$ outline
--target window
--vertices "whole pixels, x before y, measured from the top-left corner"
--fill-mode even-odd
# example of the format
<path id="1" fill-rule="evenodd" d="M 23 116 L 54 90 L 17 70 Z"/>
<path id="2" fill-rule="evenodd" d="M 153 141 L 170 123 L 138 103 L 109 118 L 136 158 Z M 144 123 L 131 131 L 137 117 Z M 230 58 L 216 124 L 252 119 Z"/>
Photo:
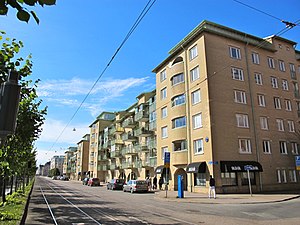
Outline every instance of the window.
<path id="1" fill-rule="evenodd" d="M 180 105 L 185 104 L 185 94 L 181 94 L 181 95 L 176 96 L 173 98 L 172 99 L 172 104 L 171 102 L 172 107 Z"/>
<path id="2" fill-rule="evenodd" d="M 234 99 L 236 103 L 239 103 L 246 104 L 246 95 L 245 91 L 234 90 Z"/>
<path id="3" fill-rule="evenodd" d="M 294 64 L 290 63 L 289 66 L 290 70 L 290 74 L 292 79 L 296 79 L 296 75 L 295 68 Z"/>
<path id="4" fill-rule="evenodd" d="M 298 143 L 296 142 L 291 142 L 291 150 L 292 154 L 296 154 L 295 155 L 299 154 L 298 149 Z"/>
<path id="5" fill-rule="evenodd" d="M 162 147 L 161 149 L 162 157 L 163 161 L 164 159 L 165 152 L 168 152 L 168 147 Z"/>
<path id="6" fill-rule="evenodd" d="M 267 61 L 268 59 L 268 64 L 269 68 L 274 69 L 275 69 L 275 63 L 273 58 L 269 57 L 268 57 Z"/>
<path id="7" fill-rule="evenodd" d="M 290 182 L 297 182 L 296 175 L 296 171 L 294 170 L 289 170 L 289 178 Z"/>
<path id="8" fill-rule="evenodd" d="M 282 89 L 288 91 L 289 90 L 288 81 L 284 79 L 282 81 Z"/>
<path id="9" fill-rule="evenodd" d="M 280 60 L 278 60 L 279 64 L 279 70 L 283 72 L 285 72 L 285 65 L 284 61 Z"/>
<path id="10" fill-rule="evenodd" d="M 172 120 L 172 127 L 173 129 L 183 127 L 187 126 L 186 125 L 186 118 L 185 116 L 183 117 L 179 117 Z"/>
<path id="11" fill-rule="evenodd" d="M 274 105 L 275 109 L 281 109 L 281 102 L 279 97 L 274 97 Z"/>
<path id="12" fill-rule="evenodd" d="M 165 80 L 166 80 L 166 70 L 163 70 L 160 74 L 160 80 L 161 82 Z"/>
<path id="13" fill-rule="evenodd" d="M 254 73 L 254 76 L 256 84 L 261 85 L 263 84 L 262 75 L 263 74 L 258 73 Z"/>
<path id="14" fill-rule="evenodd" d="M 263 153 L 267 154 L 271 154 L 271 148 L 270 141 L 268 140 L 263 140 Z"/>
<path id="15" fill-rule="evenodd" d="M 276 77 L 272 77 L 271 75 L 271 86 L 274 88 L 278 88 L 278 81 Z"/>
<path id="16" fill-rule="evenodd" d="M 281 172 L 278 168 L 276 171 L 277 175 L 277 183 L 281 183 Z"/>
<path id="17" fill-rule="evenodd" d="M 230 53 L 230 57 L 236 59 L 241 59 L 241 55 L 240 50 L 239 48 L 233 47 L 230 46 L 229 49 Z"/>
<path id="18" fill-rule="evenodd" d="M 192 97 L 192 105 L 199 103 L 201 101 L 200 90 L 197 90 L 191 93 Z"/>
<path id="19" fill-rule="evenodd" d="M 167 126 L 163 127 L 161 129 L 161 134 L 162 136 L 160 137 L 165 138 L 167 138 L 168 137 Z"/>
<path id="20" fill-rule="evenodd" d="M 260 123 L 261 129 L 266 130 L 268 130 L 268 121 L 267 117 L 260 117 Z"/>
<path id="21" fill-rule="evenodd" d="M 172 142 L 173 150 L 173 151 L 177 151 L 186 150 L 187 148 L 187 144 L 186 140 L 176 140 L 178 141 L 174 141 Z"/>
<path id="22" fill-rule="evenodd" d="M 202 127 L 202 114 L 200 113 L 196 115 L 195 114 L 192 118 L 193 124 L 193 129 L 196 129 Z"/>
<path id="23" fill-rule="evenodd" d="M 189 54 L 190 60 L 192 60 L 196 57 L 198 56 L 197 45 L 196 45 L 189 50 Z"/>
<path id="24" fill-rule="evenodd" d="M 206 186 L 206 173 L 194 173 L 194 186 Z"/>
<path id="25" fill-rule="evenodd" d="M 249 128 L 248 117 L 248 115 L 242 114 L 236 114 L 237 126 L 238 127 L 245 128 Z"/>
<path id="26" fill-rule="evenodd" d="M 242 153 L 251 153 L 251 144 L 250 139 L 239 139 L 239 152 Z"/>
<path id="27" fill-rule="evenodd" d="M 238 68 L 231 68 L 232 76 L 233 79 L 236 80 L 244 81 L 243 70 Z"/>
<path id="28" fill-rule="evenodd" d="M 283 119 L 276 119 L 276 120 L 278 131 L 284 131 L 284 123 Z"/>
<path id="29" fill-rule="evenodd" d="M 291 101 L 287 99 L 284 100 L 285 104 L 285 107 L 286 111 L 292 111 L 292 108 Z"/>
<path id="30" fill-rule="evenodd" d="M 171 78 L 171 82 L 173 86 L 179 84 L 179 83 L 183 83 L 184 81 L 184 74 L 182 73 L 180 74 L 175 75 Z"/>
<path id="31" fill-rule="evenodd" d="M 288 125 L 288 131 L 291 132 L 295 132 L 295 130 L 294 121 L 289 120 L 287 121 Z"/>
<path id="32" fill-rule="evenodd" d="M 282 181 L 283 183 L 287 183 L 286 171 L 284 168 L 282 171 L 281 169 Z"/>
<path id="33" fill-rule="evenodd" d="M 161 100 L 166 99 L 167 95 L 167 88 L 163 88 L 160 93 L 161 95 Z"/>
<path id="34" fill-rule="evenodd" d="M 252 60 L 253 64 L 260 64 L 259 55 L 258 53 L 254 52 L 252 52 Z"/>
<path id="35" fill-rule="evenodd" d="M 258 105 L 262 107 L 265 107 L 266 105 L 265 100 L 265 96 L 260 94 L 258 94 L 257 97 L 258 101 Z"/>
<path id="36" fill-rule="evenodd" d="M 222 186 L 237 186 L 237 177 L 235 172 L 230 172 L 232 173 L 226 172 L 222 172 L 221 175 Z"/>
<path id="37" fill-rule="evenodd" d="M 244 185 L 249 185 L 248 177 L 248 173 L 246 172 L 242 172 L 241 175 L 241 184 Z M 255 173 L 253 172 L 249 172 L 249 174 L 251 185 L 256 185 Z"/>
<path id="38" fill-rule="evenodd" d="M 287 149 L 287 145 L 286 141 L 279 141 L 280 149 L 280 153 L 283 154 L 288 154 Z"/>
<path id="39" fill-rule="evenodd" d="M 193 141 L 194 143 L 194 150 L 195 154 L 202 154 L 204 153 L 203 146 L 203 139 L 198 139 Z"/>
<path id="40" fill-rule="evenodd" d="M 190 71 L 190 75 L 191 79 L 192 82 L 200 78 L 199 70 L 199 66 L 196 67 Z"/>
<path id="41" fill-rule="evenodd" d="M 161 110 L 161 118 L 166 118 L 167 116 L 167 107 L 163 107 Z"/>

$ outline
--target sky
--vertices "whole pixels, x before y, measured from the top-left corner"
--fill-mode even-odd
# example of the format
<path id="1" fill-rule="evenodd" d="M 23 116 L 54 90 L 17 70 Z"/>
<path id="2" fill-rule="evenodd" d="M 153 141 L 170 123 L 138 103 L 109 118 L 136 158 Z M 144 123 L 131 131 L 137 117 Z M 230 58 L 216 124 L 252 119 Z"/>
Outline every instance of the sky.
<path id="1" fill-rule="evenodd" d="M 39 98 L 43 100 L 43 107 L 48 106 L 48 112 L 40 139 L 35 144 L 37 151 L 37 164 L 45 164 L 52 156 L 64 154 L 68 147 L 75 146 L 89 130 L 89 126 L 102 111 L 117 111 L 126 109 L 136 101 L 136 97 L 142 92 L 151 91 L 155 88 L 155 74 L 151 71 L 168 56 L 168 51 L 180 41 L 203 20 L 208 20 L 261 38 L 274 35 L 286 27 L 279 19 L 294 22 L 300 19 L 300 0 L 281 1 L 277 0 L 238 0 L 267 14 L 261 13 L 233 0 L 157 0 L 119 52 L 79 110 L 73 118 L 74 114 L 100 75 L 123 40 L 146 4 L 149 0 L 103 0 L 99 1 L 65 0 L 57 0 L 56 6 L 44 7 L 36 6 L 27 8 L 35 11 L 41 21 L 38 26 L 32 18 L 28 23 L 17 21 L 15 9 L 9 9 L 8 16 L 0 16 L 0 30 L 4 30 L 8 37 L 23 41 L 24 47 L 19 55 L 25 57 L 32 53 L 33 69 L 31 80 L 41 79 L 38 89 Z M 300 44 L 300 26 L 296 26 L 281 36 Z"/>

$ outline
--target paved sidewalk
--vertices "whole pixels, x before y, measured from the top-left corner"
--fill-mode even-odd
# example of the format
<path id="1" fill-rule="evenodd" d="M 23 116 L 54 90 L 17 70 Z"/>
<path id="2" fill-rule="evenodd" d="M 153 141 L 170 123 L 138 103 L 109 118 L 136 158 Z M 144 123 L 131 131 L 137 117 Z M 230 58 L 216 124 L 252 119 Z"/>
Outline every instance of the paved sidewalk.
<path id="1" fill-rule="evenodd" d="M 160 199 L 158 200 L 172 201 L 190 203 L 213 204 L 257 204 L 264 203 L 281 202 L 291 200 L 296 198 L 300 198 L 300 193 L 298 194 L 253 194 L 251 197 L 250 194 L 217 194 L 216 199 L 213 198 L 209 199 L 207 194 L 199 193 L 193 193 L 185 191 L 184 194 L 184 198 L 178 198 L 178 191 L 167 191 L 167 195 L 165 191 L 155 191 L 155 198 Z"/>

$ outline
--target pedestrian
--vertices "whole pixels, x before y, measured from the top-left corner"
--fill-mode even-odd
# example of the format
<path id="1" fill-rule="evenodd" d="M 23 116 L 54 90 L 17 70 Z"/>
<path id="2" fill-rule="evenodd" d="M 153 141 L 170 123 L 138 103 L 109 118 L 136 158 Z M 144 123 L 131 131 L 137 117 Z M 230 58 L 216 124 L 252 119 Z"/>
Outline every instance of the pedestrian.
<path id="1" fill-rule="evenodd" d="M 157 178 L 155 174 L 155 177 L 153 179 L 153 190 L 156 190 L 157 188 Z"/>
<path id="2" fill-rule="evenodd" d="M 161 176 L 159 180 L 159 190 L 162 190 L 163 181 L 163 177 Z"/>
<path id="3" fill-rule="evenodd" d="M 216 197 L 215 184 L 215 179 L 211 176 L 213 175 L 210 175 L 209 186 L 209 198 L 211 198 L 211 192 L 213 192 L 213 196 L 215 200 Z"/>

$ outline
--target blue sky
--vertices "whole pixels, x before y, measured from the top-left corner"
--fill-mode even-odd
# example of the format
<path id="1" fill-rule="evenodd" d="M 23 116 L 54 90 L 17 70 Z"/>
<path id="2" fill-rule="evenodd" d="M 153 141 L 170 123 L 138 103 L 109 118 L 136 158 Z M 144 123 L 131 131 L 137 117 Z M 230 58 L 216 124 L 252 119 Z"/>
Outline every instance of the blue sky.
<path id="1" fill-rule="evenodd" d="M 285 27 L 280 21 L 244 6 L 232 0 L 158 0 L 123 47 L 75 117 L 60 138 L 56 141 L 62 131 L 122 41 L 148 0 L 112 0 L 90 1 L 75 0 L 69 1 L 57 0 L 57 5 L 44 8 L 37 6 L 33 9 L 41 20 L 38 26 L 33 19 L 27 24 L 16 20 L 14 9 L 10 9 L 8 16 L 0 16 L 0 30 L 6 31 L 7 35 L 23 41 L 25 46 L 20 55 L 25 56 L 31 53 L 34 66 L 32 79 L 42 79 L 38 89 L 40 97 L 48 107 L 44 130 L 36 145 L 38 151 L 37 162 L 43 164 L 54 155 L 63 154 L 67 147 L 74 146 L 80 141 L 82 136 L 89 131 L 88 127 L 102 111 L 116 111 L 125 109 L 135 102 L 137 97 L 141 92 L 154 90 L 155 86 L 155 75 L 150 71 L 168 56 L 168 51 L 204 19 L 260 37 L 266 37 L 277 33 Z M 287 0 L 283 2 L 278 0 L 267 0 L 261 1 L 239 0 L 243 2 L 281 19 L 293 22 L 300 19 L 299 11 L 300 7 L 300 0 Z M 300 26 L 296 26 L 281 36 L 294 41 L 300 43 Z"/>

